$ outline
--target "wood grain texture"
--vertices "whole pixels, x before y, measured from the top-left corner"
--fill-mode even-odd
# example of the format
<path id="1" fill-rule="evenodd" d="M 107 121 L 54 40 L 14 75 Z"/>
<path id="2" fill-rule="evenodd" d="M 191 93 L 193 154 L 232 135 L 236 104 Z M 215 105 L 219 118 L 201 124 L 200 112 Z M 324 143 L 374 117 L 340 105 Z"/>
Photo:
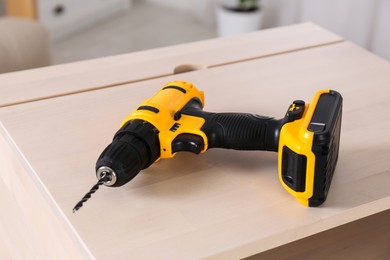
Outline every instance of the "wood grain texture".
<path id="1" fill-rule="evenodd" d="M 244 259 L 247 260 L 269 260 L 300 259 L 316 259 L 320 260 L 333 259 L 353 259 L 357 260 L 374 259 L 390 259 L 390 221 L 390 210 L 385 211 L 344 225 L 288 244 Z"/>
<path id="2" fill-rule="evenodd" d="M 74 94 L 80 92 L 112 87 L 127 83 L 137 82 L 149 79 L 173 75 L 175 68 L 181 65 L 194 64 L 206 68 L 236 62 L 244 62 L 251 59 L 255 59 L 328 44 L 335 44 L 343 39 L 315 25 L 308 23 L 261 31 L 241 36 L 237 36 L 215 39 L 146 51 L 104 58 L 24 71 L 22 72 L 5 74 L 0 77 L 0 89 L 2 94 L 0 98 L 0 107 L 59 96 Z"/>
<path id="3" fill-rule="evenodd" d="M 91 254 L 86 248 L 78 236 L 69 225 L 63 225 L 60 221 L 66 222 L 62 216 L 63 214 L 44 187 L 42 187 L 39 178 L 29 166 L 25 159 L 11 139 L 7 138 L 7 134 L 2 124 L 0 124 L 0 170 L 2 177 L 0 181 L 0 193 L 2 200 L 2 206 L 4 210 L 0 216 L 0 221 L 2 232 L 0 242 L 3 242 L 8 256 L 12 259 L 50 259 L 82 259 L 90 258 Z"/>
<path id="4" fill-rule="evenodd" d="M 162 160 L 141 173 L 131 182 L 120 188 L 103 188 L 76 214 L 72 214 L 72 207 L 95 182 L 94 165 L 99 154 L 111 140 L 123 118 L 164 84 L 179 77 L 174 75 L 93 91 L 1 108 L 0 120 L 29 163 L 30 169 L 27 173 L 16 170 L 14 175 L 26 178 L 34 172 L 43 185 L 34 184 L 42 194 L 53 198 L 65 217 L 56 224 L 65 229 L 74 229 L 89 251 L 98 259 L 236 259 L 250 256 L 380 212 L 390 208 L 390 167 L 389 108 L 390 63 L 347 42 L 333 44 L 229 64 L 181 74 L 179 79 L 190 81 L 205 91 L 206 103 L 205 110 L 220 112 L 246 112 L 281 117 L 294 99 L 309 100 L 319 88 L 331 88 L 339 91 L 344 96 L 344 107 L 339 161 L 327 201 L 321 208 L 307 208 L 302 206 L 281 187 L 277 175 L 277 159 L 274 153 L 237 151 L 217 149 L 198 156 L 182 153 L 169 160 Z M 23 194 L 22 184 L 11 180 L 11 176 L 1 174 L 3 182 L 14 185 L 13 192 Z M 56 210 L 46 205 L 36 209 L 43 213 Z"/>

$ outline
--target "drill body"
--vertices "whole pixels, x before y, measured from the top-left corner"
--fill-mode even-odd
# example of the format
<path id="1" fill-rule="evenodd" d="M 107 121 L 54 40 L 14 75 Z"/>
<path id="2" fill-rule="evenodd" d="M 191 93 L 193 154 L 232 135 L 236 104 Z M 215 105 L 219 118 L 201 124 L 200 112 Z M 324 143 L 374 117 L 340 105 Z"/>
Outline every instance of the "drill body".
<path id="1" fill-rule="evenodd" d="M 178 152 L 185 151 L 197 154 L 203 153 L 212 148 L 220 148 L 240 150 L 262 150 L 278 152 L 278 168 L 280 180 L 283 186 L 303 204 L 309 206 L 318 206 L 325 201 L 337 159 L 341 120 L 341 95 L 334 91 L 326 90 L 317 92 L 310 105 L 300 100 L 294 101 L 289 107 L 284 117 L 279 119 L 244 113 L 214 113 L 203 111 L 204 103 L 204 93 L 200 91 L 191 83 L 180 81 L 175 81 L 167 84 L 151 98 L 145 101 L 123 120 L 120 130 L 115 135 L 113 141 L 102 153 L 96 162 L 96 173 L 99 180 L 103 176 L 111 176 L 104 184 L 108 186 L 118 187 L 133 179 L 141 170 L 147 168 L 160 158 L 171 158 Z M 329 162 L 322 166 L 324 160 L 332 160 L 332 169 L 327 169 Z M 332 158 L 328 159 L 330 151 Z"/>

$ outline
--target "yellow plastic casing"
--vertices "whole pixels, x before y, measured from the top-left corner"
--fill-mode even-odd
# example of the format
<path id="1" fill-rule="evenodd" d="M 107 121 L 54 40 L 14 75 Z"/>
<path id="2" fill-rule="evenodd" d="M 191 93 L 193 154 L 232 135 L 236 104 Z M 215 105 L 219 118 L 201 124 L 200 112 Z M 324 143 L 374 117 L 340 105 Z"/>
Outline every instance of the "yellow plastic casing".
<path id="1" fill-rule="evenodd" d="M 181 81 L 172 81 L 167 84 L 151 98 L 143 102 L 139 107 L 151 107 L 159 111 L 155 112 L 143 109 L 137 109 L 127 116 L 122 123 L 121 127 L 130 120 L 136 119 L 140 119 L 148 122 L 155 126 L 159 132 L 160 148 L 160 158 L 170 158 L 174 156 L 171 145 L 173 140 L 180 134 L 193 134 L 202 137 L 204 145 L 202 153 L 207 150 L 207 136 L 200 130 L 205 122 L 203 118 L 185 115 L 181 115 L 179 119 L 175 120 L 175 114 L 188 104 L 191 100 L 196 99 L 204 106 L 204 92 L 198 90 L 192 83 Z"/>
<path id="2" fill-rule="evenodd" d="M 319 99 L 322 94 L 329 93 L 330 90 L 319 90 L 314 96 L 310 104 L 306 104 L 304 113 L 300 119 L 290 122 L 284 124 L 280 131 L 278 154 L 278 166 L 279 178 L 282 185 L 288 192 L 298 199 L 300 203 L 306 206 L 309 206 L 309 199 L 313 196 L 315 167 L 316 159 L 314 154 L 312 151 L 313 139 L 314 133 L 308 130 L 308 127 L 310 123 Z M 293 190 L 285 184 L 282 178 L 282 163 L 283 147 L 287 147 L 297 154 L 306 156 L 307 160 L 305 182 L 305 191 L 299 192 Z"/>

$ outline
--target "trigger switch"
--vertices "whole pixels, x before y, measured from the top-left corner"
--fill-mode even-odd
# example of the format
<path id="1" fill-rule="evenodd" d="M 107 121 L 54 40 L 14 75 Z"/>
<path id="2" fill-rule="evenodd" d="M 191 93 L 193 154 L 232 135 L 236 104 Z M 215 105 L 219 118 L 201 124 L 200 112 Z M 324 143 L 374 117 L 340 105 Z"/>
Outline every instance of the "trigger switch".
<path id="1" fill-rule="evenodd" d="M 180 134 L 173 140 L 172 145 L 172 153 L 174 153 L 182 151 L 192 152 L 193 153 L 198 154 L 202 151 L 204 147 L 203 138 L 200 136 L 193 134 Z"/>

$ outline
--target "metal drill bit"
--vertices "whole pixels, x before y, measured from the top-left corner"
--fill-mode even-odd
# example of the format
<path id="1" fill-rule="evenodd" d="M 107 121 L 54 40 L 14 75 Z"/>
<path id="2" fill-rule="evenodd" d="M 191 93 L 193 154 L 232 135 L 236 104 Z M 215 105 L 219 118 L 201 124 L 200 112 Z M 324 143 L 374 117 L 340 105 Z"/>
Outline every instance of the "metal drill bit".
<path id="1" fill-rule="evenodd" d="M 109 181 L 111 180 L 111 176 L 107 172 L 103 172 L 103 173 L 98 181 L 90 190 L 76 205 L 73 209 L 73 213 L 74 213 L 81 208 L 86 201 L 91 198 L 91 195 L 96 192 L 99 188 L 99 186 L 103 185 L 104 183 Z"/>

